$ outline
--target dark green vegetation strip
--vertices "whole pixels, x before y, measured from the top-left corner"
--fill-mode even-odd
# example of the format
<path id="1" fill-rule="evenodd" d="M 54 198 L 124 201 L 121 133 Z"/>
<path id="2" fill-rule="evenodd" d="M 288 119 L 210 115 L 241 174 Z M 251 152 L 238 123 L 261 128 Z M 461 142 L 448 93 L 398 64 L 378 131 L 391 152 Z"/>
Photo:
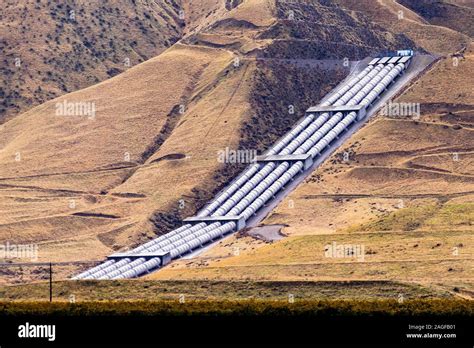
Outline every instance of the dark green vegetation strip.
<path id="1" fill-rule="evenodd" d="M 285 301 L 261 301 L 257 300 L 237 301 L 191 301 L 183 303 L 176 301 L 107 301 L 87 302 L 72 304 L 65 302 L 52 303 L 40 302 L 20 302 L 0 303 L 0 311 L 3 316 L 38 315 L 93 316 L 112 315 L 131 316 L 216 316 L 294 316 L 358 316 L 362 315 L 385 316 L 401 315 L 406 316 L 473 316 L 474 301 L 462 300 L 434 299 L 425 299 L 423 300 L 411 300 L 400 303 L 395 300 L 361 301 L 347 300 L 303 300 L 292 303 Z"/>
<path id="2" fill-rule="evenodd" d="M 169 300 L 178 300 L 182 295 L 187 300 L 278 300 L 284 301 L 292 297 L 296 300 L 350 299 L 364 300 L 385 299 L 397 299 L 449 298 L 453 295 L 447 291 L 433 289 L 414 284 L 406 284 L 388 281 L 217 281 L 195 280 L 167 281 L 139 280 L 128 280 L 96 281 L 89 280 L 83 281 L 59 281 L 53 283 L 53 299 L 67 301 L 72 297 L 78 302 L 86 301 L 119 300 L 148 300 L 152 301 Z M 0 301 L 24 301 L 49 300 L 49 282 L 44 282 L 30 284 L 0 287 Z"/>

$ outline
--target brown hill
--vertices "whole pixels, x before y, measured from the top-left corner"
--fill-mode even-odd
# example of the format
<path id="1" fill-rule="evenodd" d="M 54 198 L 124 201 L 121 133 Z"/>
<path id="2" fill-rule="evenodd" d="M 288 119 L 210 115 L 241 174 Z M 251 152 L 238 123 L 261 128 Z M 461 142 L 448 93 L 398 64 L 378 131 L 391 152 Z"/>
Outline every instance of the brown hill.
<path id="1" fill-rule="evenodd" d="M 402 33 L 415 42 L 417 46 L 421 47 L 430 52 L 435 54 L 444 55 L 458 51 L 467 45 L 471 42 L 471 38 L 467 35 L 446 27 L 433 25 L 428 22 L 418 14 L 394 0 L 363 1 L 355 0 L 335 0 L 335 2 L 348 10 L 363 14 L 369 17 L 371 21 L 377 23 L 393 33 Z"/>
<path id="2" fill-rule="evenodd" d="M 474 35 L 474 25 L 473 21 L 474 13 L 474 2 L 466 3 L 451 1 L 435 1 L 421 0 L 417 1 L 399 0 L 399 3 L 408 8 L 416 12 L 428 22 L 433 25 L 444 26 L 466 34 L 473 38 Z"/>
<path id="3" fill-rule="evenodd" d="M 74 1 L 66 3 L 53 1 L 46 2 L 29 0 L 17 1 L 8 0 L 2 3 L 2 13 L 0 19 L 0 50 L 2 58 L 0 88 L 1 103 L 0 108 L 0 124 L 13 116 L 60 95 L 90 86 L 120 73 L 139 63 L 157 55 L 177 41 L 182 35 L 183 20 L 179 19 L 180 2 L 162 0 L 150 2 L 135 1 L 116 3 L 109 1 L 102 2 Z"/>
<path id="4" fill-rule="evenodd" d="M 403 33 L 424 49 L 445 56 L 394 101 L 420 103 L 421 116 L 418 120 L 408 117 L 384 117 L 380 115 L 359 131 L 306 181 L 287 197 L 263 222 L 263 226 L 280 229 L 284 237 L 270 242 L 255 238 L 252 230 L 228 238 L 191 260 L 181 260 L 148 277 L 152 279 L 170 279 L 347 280 L 392 280 L 422 284 L 434 289 L 443 288 L 455 294 L 472 293 L 473 283 L 472 237 L 474 216 L 474 172 L 473 161 L 474 97 L 471 86 L 474 73 L 474 49 L 466 35 L 444 27 L 434 26 L 414 12 L 393 1 L 368 2 L 342 0 L 337 2 L 358 14 L 364 13 L 373 21 L 397 33 Z M 342 245 L 363 246 L 365 250 L 365 262 L 360 262 L 352 258 L 329 258 L 324 253 L 333 242 Z M 399 21 L 395 18 L 398 10 L 403 10 L 404 18 Z M 350 154 L 346 162 L 344 153 Z"/>
<path id="5" fill-rule="evenodd" d="M 323 22 L 317 27 L 318 33 L 307 41 L 311 58 L 303 48 L 301 38 L 311 32 L 312 21 L 330 12 L 328 6 L 317 3 L 299 8 L 297 4 L 251 0 L 243 2 L 219 3 L 210 1 L 207 11 L 191 2 L 183 4 L 186 14 L 185 38 L 159 55 L 99 84 L 56 98 L 17 116 L 1 126 L 0 149 L 0 192 L 1 198 L 0 241 L 39 242 L 41 260 L 63 261 L 100 259 L 114 250 L 132 246 L 175 227 L 182 217 L 192 214 L 246 164 L 219 164 L 217 152 L 226 148 L 263 150 L 290 128 L 309 105 L 314 104 L 348 73 L 349 68 L 341 64 L 341 58 L 357 59 L 370 51 L 386 50 L 411 43 L 404 35 L 393 35 L 378 25 L 370 25 L 362 15 L 352 15 L 332 5 L 330 28 L 344 27 L 344 30 L 326 30 Z M 83 102 L 95 108 L 94 118 L 87 114 L 68 116 L 58 110 L 59 106 Z M 300 16 L 299 23 L 288 20 L 285 13 L 290 9 Z M 326 51 L 319 48 L 323 42 L 318 35 L 324 35 Z M 295 113 L 289 113 L 289 105 L 294 105 Z"/>

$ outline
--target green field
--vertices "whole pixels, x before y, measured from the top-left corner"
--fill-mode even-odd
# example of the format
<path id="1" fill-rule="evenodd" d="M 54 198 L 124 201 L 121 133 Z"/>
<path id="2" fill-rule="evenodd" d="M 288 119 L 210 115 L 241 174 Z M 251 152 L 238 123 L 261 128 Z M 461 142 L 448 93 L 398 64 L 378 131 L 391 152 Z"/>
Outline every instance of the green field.
<path id="1" fill-rule="evenodd" d="M 64 302 L 53 303 L 39 302 L 0 302 L 0 309 L 4 316 L 43 315 L 88 316 L 106 315 L 159 316 L 212 316 L 216 315 L 223 316 L 229 315 L 236 316 L 343 316 L 373 315 L 378 316 L 472 316 L 474 311 L 474 302 L 465 300 L 439 299 L 431 299 L 429 300 L 411 300 L 400 303 L 396 300 L 367 300 L 363 301 L 343 300 L 302 300 L 291 303 L 287 301 L 266 301 L 258 300 L 236 301 L 190 301 L 182 303 L 178 301 L 97 301 L 78 303 L 73 304 Z"/>
<path id="2" fill-rule="evenodd" d="M 416 284 L 409 284 L 387 281 L 221 281 L 190 280 L 182 281 L 170 280 L 166 281 L 140 280 L 126 280 L 96 281 L 87 280 L 83 281 L 59 281 L 53 283 L 53 301 L 69 301 L 72 297 L 76 302 L 91 301 L 114 301 L 123 300 L 127 301 L 148 300 L 152 301 L 177 300 L 181 297 L 187 300 L 237 301 L 244 300 L 260 300 L 287 301 L 291 296 L 295 301 L 306 300 L 328 300 L 332 298 L 351 300 L 404 299 L 453 298 L 452 294 L 446 291 L 429 288 Z M 44 281 L 39 283 L 0 287 L 0 301 L 49 301 L 49 283 Z"/>

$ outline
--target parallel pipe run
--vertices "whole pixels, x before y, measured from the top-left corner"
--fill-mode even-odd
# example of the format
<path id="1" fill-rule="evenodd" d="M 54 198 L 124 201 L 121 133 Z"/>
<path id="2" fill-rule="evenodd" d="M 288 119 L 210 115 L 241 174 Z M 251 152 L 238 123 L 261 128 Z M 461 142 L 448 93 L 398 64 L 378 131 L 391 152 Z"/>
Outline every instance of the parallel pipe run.
<path id="1" fill-rule="evenodd" d="M 270 189 L 264 193 L 263 193 L 266 188 L 271 186 L 273 183 L 277 183 L 283 180 L 286 184 L 287 180 L 283 179 L 277 179 L 281 176 L 291 178 L 303 169 L 303 162 L 300 161 L 294 164 L 290 167 L 290 162 L 282 162 L 267 178 L 260 182 L 260 184 L 246 197 L 230 211 L 230 214 L 235 214 L 240 213 L 242 207 L 249 206 L 243 213 L 244 217 L 248 218 L 258 210 L 268 199 L 263 199 L 263 203 L 254 203 L 250 204 L 256 197 L 262 194 L 267 196 L 270 198 L 283 187 L 283 184 L 278 186 L 276 190 Z M 317 134 L 298 147 L 294 153 L 299 154 L 303 153 L 325 134 L 327 134 L 323 139 L 329 144 L 344 128 L 337 129 L 338 125 L 343 116 L 342 113 L 337 113 L 331 117 L 327 123 L 319 130 L 320 134 Z M 380 81 L 391 68 L 392 67 L 388 67 L 375 76 L 374 80 Z M 363 89 L 357 95 L 350 99 L 349 103 L 357 103 L 361 100 L 359 96 Z"/>
<path id="2" fill-rule="evenodd" d="M 221 206 L 212 216 L 221 216 L 225 214 L 233 207 L 237 205 L 244 196 L 254 188 L 271 173 L 272 173 L 277 164 L 271 162 L 266 165 L 224 203 Z M 303 131 L 299 134 L 287 145 L 277 154 L 284 155 L 291 154 L 300 144 L 322 126 L 327 120 L 330 114 L 324 113 L 315 120 Z M 364 75 L 359 77 L 350 88 L 343 93 L 337 94 L 325 103 L 333 103 L 334 98 L 342 104 L 346 102 L 353 94 L 363 87 L 362 81 L 368 81 L 382 69 L 382 66 L 378 66 L 373 69 L 366 69 L 363 71 Z M 230 215 L 236 212 L 234 209 Z M 341 97 L 338 95 L 343 94 Z"/>
<path id="3" fill-rule="evenodd" d="M 206 226 L 205 224 L 199 224 L 191 228 L 188 224 L 180 228 L 143 245 L 131 251 L 133 253 L 143 250 L 155 250 L 160 247 L 164 247 L 167 245 L 174 247 L 172 243 Z M 207 216 L 212 212 L 226 200 L 239 188 L 252 177 L 256 173 L 260 166 L 257 163 L 248 169 L 227 189 L 212 203 L 205 208 L 198 216 Z M 115 271 L 122 266 L 126 265 L 130 262 L 129 258 L 116 262 L 110 260 L 105 263 L 79 275 L 75 278 L 80 279 L 87 277 L 104 277 L 108 272 Z M 299 133 L 305 129 L 310 122 L 314 120 L 314 114 L 307 117 L 280 141 L 267 152 L 267 154 L 275 154 L 296 137 Z M 372 70 L 373 66 L 369 66 L 331 96 L 323 105 L 330 105 L 341 97 Z M 318 122 L 322 124 L 325 120 L 321 118 Z M 380 70 L 379 67 L 375 68 Z"/>
<path id="4" fill-rule="evenodd" d="M 226 200 L 255 174 L 260 167 L 258 164 L 254 164 L 241 174 L 237 180 L 233 183 L 210 204 L 203 209 L 198 215 L 200 217 L 209 215 L 213 212 Z M 266 152 L 266 155 L 273 155 L 280 152 L 284 148 L 297 136 L 314 120 L 315 116 L 313 113 L 307 116 L 285 136 Z M 342 96 L 365 76 L 375 67 L 371 66 L 368 66 L 355 77 L 337 91 L 324 103 L 321 105 L 331 105 Z"/>
<path id="5" fill-rule="evenodd" d="M 197 244 L 196 241 L 195 242 L 188 244 L 183 247 L 179 248 L 180 249 L 186 249 L 188 247 L 192 247 Z M 191 239 L 193 238 L 188 238 L 181 243 L 186 243 L 189 239 L 193 240 Z M 134 263 L 137 264 L 144 260 L 138 260 L 138 261 Z M 207 231 L 202 231 L 198 234 L 200 235 Z M 199 238 L 201 243 L 204 240 L 201 238 L 203 237 Z M 216 226 L 218 225 L 214 225 L 212 226 L 208 226 L 211 228 Z M 207 228 L 206 230 L 208 230 Z M 128 266 L 130 266 L 129 264 Z M 113 275 L 115 275 L 114 273 Z M 138 270 L 139 272 L 139 269 Z"/>
<path id="6" fill-rule="evenodd" d="M 275 180 L 287 170 L 290 164 L 286 162 L 281 163 L 278 167 L 276 163 L 270 162 L 235 194 L 215 212 L 218 217 L 228 212 L 229 207 L 235 207 L 228 213 L 231 215 L 237 215 L 251 202 L 260 194 L 262 190 Z M 329 114 L 325 113 L 319 117 L 304 131 L 299 135 L 278 154 L 286 155 L 291 153 L 300 154 L 304 153 L 301 149 L 297 148 L 307 139 L 314 134 L 317 139 L 325 134 L 340 121 L 342 114 L 338 113 L 328 121 Z M 340 103 L 344 103 L 360 89 L 364 86 L 359 82 L 340 98 Z M 380 76 L 382 67 L 380 65 L 361 80 L 368 81 L 375 76 Z M 383 75 L 389 70 L 383 70 Z"/>
<path id="7" fill-rule="evenodd" d="M 129 256 L 119 260 L 109 260 L 89 270 L 78 275 L 72 279 L 116 279 L 136 277 L 144 273 L 162 266 L 163 262 L 160 257 L 144 258 L 141 253 L 168 252 L 172 259 L 176 258 L 228 233 L 236 230 L 237 223 L 227 222 L 198 223 L 194 225 L 186 224 L 179 228 L 142 245 L 128 252 L 129 255 L 138 255 L 133 261 Z M 273 198 L 291 180 L 304 169 L 303 161 L 291 162 L 268 162 L 264 164 L 252 164 L 240 175 L 208 205 L 198 213 L 197 217 L 215 217 L 241 215 L 246 220 L 256 213 L 265 203 Z M 286 135 L 267 151 L 266 155 L 310 154 L 312 158 L 319 155 L 343 132 L 353 123 L 357 121 L 357 112 L 350 112 L 345 116 L 341 111 L 331 115 L 327 112 L 319 115 L 309 114 Z M 365 105 L 369 106 L 405 68 L 404 64 L 388 65 L 380 64 L 376 66 L 370 65 L 331 95 L 321 106 Z"/>
<path id="8" fill-rule="evenodd" d="M 276 165 L 273 163 L 269 163 L 249 180 L 244 186 L 213 214 L 213 216 L 221 216 L 227 213 L 229 209 L 238 204 L 242 197 L 257 186 Z M 166 251 L 176 249 L 171 254 L 172 257 L 187 250 L 187 242 L 204 234 L 211 228 L 219 228 L 220 224 L 214 224 L 210 225 L 197 234 L 193 233 L 199 228 L 203 228 L 206 224 L 200 224 L 183 233 L 180 233 L 180 237 L 176 236 L 175 239 L 180 239 L 179 244 L 174 244 L 170 246 L 165 246 L 161 243 L 155 247 L 161 247 Z M 363 87 L 363 84 L 375 75 L 380 72 L 383 66 L 378 66 L 369 74 L 372 68 L 365 69 L 353 83 L 351 88 L 342 88 L 339 93 L 329 99 L 326 103 L 330 103 L 334 100 L 342 99 L 341 104 L 356 92 Z M 292 151 L 302 140 L 312 133 L 306 132 L 294 139 L 281 153 L 286 154 Z M 141 263 L 144 259 L 138 259 L 122 268 L 117 268 L 117 266 L 122 267 L 123 263 L 110 267 L 109 270 L 113 270 L 112 276 L 128 269 L 130 265 L 134 266 Z M 312 131 L 314 131 L 322 125 L 327 120 L 328 114 L 323 114 L 310 126 L 313 126 Z M 241 205 L 232 210 L 230 214 L 243 210 L 244 206 Z M 258 189 L 251 195 L 250 199 L 253 200 L 261 189 L 261 184 Z M 277 175 L 281 175 L 286 168 L 280 168 Z M 282 166 L 287 167 L 288 163 L 285 162 Z M 272 179 L 276 179 L 274 172 Z M 190 238 L 185 237 L 192 233 Z M 227 227 L 223 233 L 228 232 Z M 327 132 L 331 127 L 326 127 Z M 157 249 L 154 247 L 148 251 Z M 248 202 L 248 197 L 244 202 Z M 105 272 L 101 272 L 101 277 Z M 316 123 L 317 127 L 313 127 Z"/>

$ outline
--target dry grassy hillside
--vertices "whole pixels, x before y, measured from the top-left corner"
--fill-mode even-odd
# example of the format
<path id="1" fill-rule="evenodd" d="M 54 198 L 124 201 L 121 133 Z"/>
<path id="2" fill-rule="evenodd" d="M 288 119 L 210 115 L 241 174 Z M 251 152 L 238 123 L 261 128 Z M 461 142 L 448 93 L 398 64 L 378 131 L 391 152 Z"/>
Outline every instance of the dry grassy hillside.
<path id="1" fill-rule="evenodd" d="M 2 12 L 0 16 L 0 49 L 2 60 L 0 87 L 0 95 L 3 99 L 0 108 L 0 124 L 15 115 L 60 95 L 96 84 L 158 54 L 181 38 L 183 21 L 179 17 L 180 1 L 129 1 L 125 2 L 101 1 L 35 1 L 31 0 L 15 1 L 7 0 L 2 3 Z"/>
<path id="2" fill-rule="evenodd" d="M 474 7 L 473 9 L 474 2 L 470 0 L 470 4 L 457 3 L 456 1 L 434 1 L 421 0 L 416 1 L 404 0 L 398 0 L 400 4 L 414 11 L 429 22 L 430 24 L 447 27 L 466 34 L 473 38 L 474 34 L 474 23 L 473 19 L 474 15 Z"/>
<path id="3" fill-rule="evenodd" d="M 356 58 L 369 47 L 375 51 L 398 47 L 409 40 L 401 35 L 392 35 L 379 26 L 367 26 L 367 20 L 360 15 L 353 17 L 336 8 L 330 19 L 331 28 L 350 25 L 356 29 L 352 35 L 349 30 L 325 32 L 331 47 L 331 55 L 315 52 L 310 59 L 298 46 L 302 35 L 310 32 L 312 17 L 326 13 L 328 7 L 317 4 L 299 9 L 297 5 L 278 2 L 249 0 L 242 2 L 210 2 L 207 13 L 193 2 L 185 2 L 186 38 L 159 55 L 99 84 L 54 99 L 17 116 L 4 124 L 0 130 L 0 211 L 0 242 L 39 243 L 41 261 L 99 260 L 116 250 L 133 246 L 177 226 L 183 217 L 191 215 L 245 165 L 225 165 L 218 162 L 217 152 L 226 148 L 263 150 L 285 132 L 302 114 L 307 106 L 315 103 L 350 71 L 338 59 L 336 48 L 344 44 L 352 49 L 343 56 Z M 95 117 L 56 115 L 57 105 L 64 103 L 85 102 L 95 105 Z M 289 6 L 302 16 L 297 25 L 284 16 Z M 9 280 L 17 279 L 18 273 L 9 270 Z M 295 113 L 288 113 L 289 104 L 295 107 Z M 73 270 L 69 269 L 58 277 L 70 274 Z"/>
<path id="4" fill-rule="evenodd" d="M 456 51 L 466 43 L 466 36 L 448 29 L 431 26 L 420 21 L 416 14 L 411 14 L 403 32 L 421 46 L 446 55 L 408 89 L 393 101 L 420 103 L 421 118 L 379 116 L 359 131 L 338 151 L 293 192 L 263 221 L 263 225 L 280 231 L 281 236 L 272 242 L 264 241 L 255 229 L 228 238 L 191 260 L 181 260 L 149 276 L 153 279 L 324 280 L 387 280 L 421 284 L 434 290 L 443 289 L 459 296 L 472 298 L 474 279 L 473 245 L 474 201 L 474 95 L 472 91 L 472 80 L 474 76 L 474 50 L 471 44 L 461 53 Z M 338 245 L 347 245 L 364 248 L 364 261 L 355 257 L 337 258 L 326 256 L 334 242 Z M 350 4 L 371 12 L 378 19 L 389 13 L 390 6 L 400 6 L 386 1 L 379 1 L 380 7 L 373 6 L 370 11 L 359 1 Z M 436 41 L 432 35 L 438 31 L 447 33 L 452 39 Z"/>
<path id="5" fill-rule="evenodd" d="M 166 127 L 177 127 L 188 135 L 195 127 L 206 126 L 195 121 L 192 107 L 183 116 L 175 111 L 191 97 L 190 93 L 201 84 L 207 85 L 214 82 L 216 72 L 222 72 L 231 62 L 232 56 L 228 52 L 203 48 L 190 49 L 184 46 L 176 46 L 162 54 L 112 79 L 84 90 L 56 99 L 19 116 L 4 125 L 2 132 L 2 163 L 2 191 L 6 196 L 3 201 L 8 211 L 2 217 L 3 222 L 1 235 L 3 240 L 32 241 L 54 240 L 56 244 L 62 236 L 89 240 L 92 234 L 94 243 L 106 242 L 109 247 L 113 247 L 113 233 L 127 232 L 126 228 L 147 221 L 147 213 L 158 208 L 147 199 L 153 198 L 153 190 L 171 188 L 158 180 L 152 175 L 161 175 L 176 182 L 178 177 L 161 171 L 167 167 L 176 169 L 190 162 L 185 158 L 159 160 L 161 152 L 153 152 L 161 137 L 168 140 L 164 146 L 165 154 L 184 153 L 189 156 L 193 143 L 187 149 L 173 148 L 171 144 L 176 135 L 166 133 Z M 53 107 L 63 99 L 93 101 L 97 107 L 95 119 L 78 116 L 56 116 Z M 91 247 L 88 259 L 101 250 L 100 246 Z M 155 199 L 166 199 L 161 192 L 157 192 Z M 137 207 L 138 216 L 133 213 L 130 206 Z M 181 117 L 181 128 L 177 124 L 177 117 Z M 228 80 L 233 83 L 238 73 Z M 104 234 L 104 238 L 95 238 L 99 234 Z M 230 141 L 226 134 L 223 141 Z M 142 205 L 148 206 L 147 210 L 143 210 Z M 199 181 L 203 177 L 193 177 Z M 185 143 L 178 141 L 178 146 Z M 19 159 L 14 154 L 21 154 Z"/>
<path id="6" fill-rule="evenodd" d="M 369 17 L 372 22 L 377 23 L 392 32 L 405 34 L 409 38 L 414 41 L 416 45 L 432 53 L 442 55 L 449 54 L 459 50 L 467 45 L 471 41 L 470 37 L 462 33 L 443 26 L 432 25 L 417 13 L 400 4 L 395 0 L 362 1 L 356 0 L 333 0 L 350 11 L 356 11 L 356 13 L 361 13 Z M 463 25 L 470 26 L 469 21 Z M 429 7 L 432 5 L 428 4 L 425 6 Z"/>

